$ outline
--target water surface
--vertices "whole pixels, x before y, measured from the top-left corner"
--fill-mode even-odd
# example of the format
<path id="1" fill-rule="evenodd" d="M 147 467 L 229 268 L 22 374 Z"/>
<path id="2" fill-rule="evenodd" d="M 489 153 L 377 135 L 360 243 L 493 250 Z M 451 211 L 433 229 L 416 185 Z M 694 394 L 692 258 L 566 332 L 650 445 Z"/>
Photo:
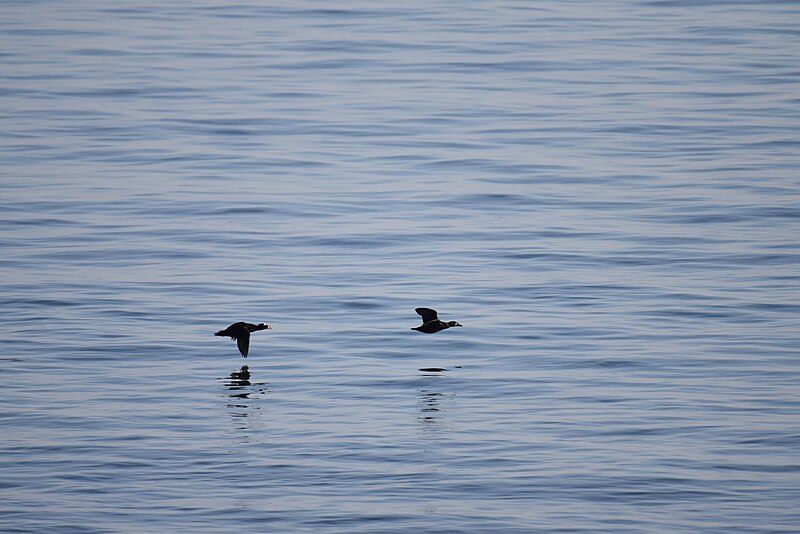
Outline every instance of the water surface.
<path id="1" fill-rule="evenodd" d="M 5 2 L 0 9 L 0 99 L 2 128 L 0 182 L 0 420 L 0 530 L 7 532 L 588 532 L 796 532 L 800 519 L 800 405 L 798 263 L 800 8 L 795 2 L 454 2 L 238 4 L 212 2 L 41 2 Z M 274 330 L 254 333 L 248 360 L 214 332 L 238 320 L 270 323 Z M 465 325 L 430 336 L 414 332 L 418 305 Z"/>

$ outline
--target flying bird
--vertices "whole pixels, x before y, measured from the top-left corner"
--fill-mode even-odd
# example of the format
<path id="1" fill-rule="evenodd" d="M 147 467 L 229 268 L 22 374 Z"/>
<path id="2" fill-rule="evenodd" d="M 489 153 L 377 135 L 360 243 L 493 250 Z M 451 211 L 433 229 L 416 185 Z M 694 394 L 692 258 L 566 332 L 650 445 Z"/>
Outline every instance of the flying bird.
<path id="1" fill-rule="evenodd" d="M 243 322 L 237 322 L 224 329 L 215 333 L 216 336 L 220 336 L 229 337 L 237 342 L 238 348 L 242 356 L 246 358 L 248 356 L 250 337 L 250 333 L 261 330 L 271 329 L 271 326 L 261 323 L 257 325 Z"/>
<path id="2" fill-rule="evenodd" d="M 422 325 L 410 329 L 425 333 L 435 333 L 448 328 L 457 326 L 461 327 L 462 325 L 455 321 L 444 322 L 438 319 L 438 315 L 435 310 L 428 308 L 416 308 L 415 310 L 422 318 Z"/>

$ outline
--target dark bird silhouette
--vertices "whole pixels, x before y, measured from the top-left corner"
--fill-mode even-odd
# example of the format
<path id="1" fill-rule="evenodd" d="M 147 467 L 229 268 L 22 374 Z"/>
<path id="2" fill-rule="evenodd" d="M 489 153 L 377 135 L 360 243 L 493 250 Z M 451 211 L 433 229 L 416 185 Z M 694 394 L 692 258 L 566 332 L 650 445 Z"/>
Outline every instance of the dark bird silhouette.
<path id="1" fill-rule="evenodd" d="M 438 319 L 438 315 L 435 310 L 428 308 L 416 308 L 415 310 L 422 318 L 423 325 L 410 329 L 425 333 L 435 333 L 448 328 L 457 326 L 461 327 L 462 325 L 455 321 L 444 322 Z"/>
<path id="2" fill-rule="evenodd" d="M 222 336 L 229 337 L 237 342 L 238 348 L 242 356 L 246 358 L 249 350 L 250 334 L 252 332 L 267 329 L 271 329 L 271 326 L 261 323 L 257 325 L 243 322 L 237 322 L 224 329 L 215 333 L 216 336 Z"/>

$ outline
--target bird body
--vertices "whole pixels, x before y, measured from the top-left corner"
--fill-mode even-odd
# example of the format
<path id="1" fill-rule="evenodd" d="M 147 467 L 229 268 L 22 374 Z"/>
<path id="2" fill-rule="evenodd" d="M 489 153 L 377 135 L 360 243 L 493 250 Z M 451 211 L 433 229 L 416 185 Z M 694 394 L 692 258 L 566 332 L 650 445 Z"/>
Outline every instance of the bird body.
<path id="1" fill-rule="evenodd" d="M 271 329 L 271 326 L 261 323 L 257 325 L 244 322 L 237 322 L 224 329 L 215 333 L 216 336 L 220 336 L 229 337 L 237 342 L 238 348 L 242 356 L 246 358 L 248 355 L 249 349 L 250 333 L 253 332 L 266 329 Z"/>
<path id="2" fill-rule="evenodd" d="M 416 308 L 415 310 L 422 318 L 423 325 L 410 329 L 425 333 L 435 333 L 448 328 L 457 326 L 461 327 L 462 325 L 455 321 L 446 322 L 439 319 L 436 310 L 428 308 Z"/>

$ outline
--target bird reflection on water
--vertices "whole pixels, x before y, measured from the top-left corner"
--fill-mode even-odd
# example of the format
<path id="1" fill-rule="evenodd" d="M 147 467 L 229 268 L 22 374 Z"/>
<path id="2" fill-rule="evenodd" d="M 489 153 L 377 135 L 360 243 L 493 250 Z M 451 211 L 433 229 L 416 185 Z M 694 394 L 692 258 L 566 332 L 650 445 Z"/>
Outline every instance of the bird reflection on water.
<path id="1" fill-rule="evenodd" d="M 239 371 L 234 371 L 230 373 L 230 380 L 224 384 L 234 393 L 229 394 L 230 397 L 239 398 L 247 398 L 251 393 L 250 391 L 246 391 L 246 388 L 251 385 L 249 368 L 247 365 L 243 365 Z M 243 393 L 239 391 L 245 390 Z"/>
<path id="2" fill-rule="evenodd" d="M 419 432 L 421 437 L 431 439 L 441 436 L 443 432 L 450 430 L 447 417 L 447 410 L 441 405 L 449 395 L 442 392 L 429 389 L 418 389 L 419 411 L 417 418 L 419 425 Z"/>
<path id="3" fill-rule="evenodd" d="M 247 365 L 243 365 L 239 370 L 233 370 L 227 378 L 221 378 L 226 389 L 225 395 L 234 401 L 227 405 L 227 407 L 237 409 L 235 413 L 230 414 L 235 417 L 247 417 L 253 411 L 261 408 L 253 402 L 259 399 L 259 396 L 269 392 L 266 382 L 251 382 L 251 371 Z"/>
<path id="4" fill-rule="evenodd" d="M 266 382 L 253 382 L 253 373 L 247 365 L 243 365 L 240 369 L 231 371 L 228 376 L 219 378 L 223 385 L 222 396 L 226 401 L 224 405 L 234 425 L 236 440 L 242 442 L 257 441 L 263 433 L 262 407 L 261 402 L 268 391 Z"/>
<path id="5" fill-rule="evenodd" d="M 442 392 L 440 387 L 426 387 L 418 389 L 418 395 L 419 413 L 417 417 L 420 432 L 423 437 L 432 438 L 436 437 L 446 430 L 450 430 L 446 416 L 447 412 L 442 403 L 454 395 Z M 428 380 L 434 380 L 438 377 L 443 377 L 441 373 L 447 370 L 443 368 L 432 368 L 420 368 L 421 376 Z M 426 385 L 433 385 L 440 386 L 444 384 L 437 381 L 434 383 L 426 382 Z"/>
<path id="6" fill-rule="evenodd" d="M 440 417 L 436 417 L 440 411 L 439 405 L 443 393 L 424 390 L 420 390 L 420 399 L 422 405 L 420 409 L 420 418 L 422 422 L 434 422 Z"/>

